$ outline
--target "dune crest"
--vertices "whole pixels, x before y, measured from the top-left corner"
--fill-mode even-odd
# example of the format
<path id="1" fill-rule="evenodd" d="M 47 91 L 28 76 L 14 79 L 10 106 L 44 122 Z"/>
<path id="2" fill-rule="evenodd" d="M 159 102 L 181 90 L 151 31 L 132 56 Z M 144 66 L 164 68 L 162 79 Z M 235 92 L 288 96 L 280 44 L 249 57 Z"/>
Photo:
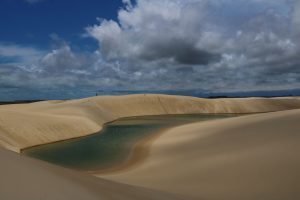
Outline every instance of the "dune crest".
<path id="1" fill-rule="evenodd" d="M 0 145 L 8 149 L 18 152 L 25 148 L 48 143 L 79 137 L 84 136 L 100 131 L 102 128 L 103 124 L 123 117 L 150 115 L 177 114 L 208 113 L 248 113 L 267 112 L 294 109 L 300 108 L 300 98 L 254 98 L 236 99 L 204 99 L 192 97 L 161 95 L 151 95 L 106 96 L 95 97 L 77 100 L 59 101 L 49 101 L 26 104 L 0 106 Z"/>

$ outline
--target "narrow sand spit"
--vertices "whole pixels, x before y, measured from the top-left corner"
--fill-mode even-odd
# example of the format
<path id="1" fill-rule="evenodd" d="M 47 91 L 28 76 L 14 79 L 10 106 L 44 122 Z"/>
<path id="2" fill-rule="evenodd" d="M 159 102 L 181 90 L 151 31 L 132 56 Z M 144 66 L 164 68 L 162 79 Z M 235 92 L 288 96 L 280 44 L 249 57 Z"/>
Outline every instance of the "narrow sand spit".
<path id="1" fill-rule="evenodd" d="M 198 199 L 243 200 L 265 200 L 300 199 L 300 159 L 299 155 L 300 149 L 300 110 L 292 110 L 233 118 L 207 122 L 202 122 L 178 127 L 168 130 L 151 143 L 149 156 L 142 162 L 132 168 L 126 168 L 114 174 L 98 175 L 107 179 L 129 184 L 136 185 L 172 193 L 184 195 Z"/>
<path id="2" fill-rule="evenodd" d="M 295 109 L 300 108 L 300 98 L 296 97 L 284 98 L 256 98 L 234 99 L 218 99 L 212 100 L 190 97 L 179 96 L 159 95 L 151 95 L 106 96 L 76 100 L 62 101 L 47 101 L 28 104 L 12 105 L 6 105 L 0 106 L 0 145 L 8 149 L 18 152 L 22 149 L 38 145 L 69 139 L 88 135 L 100 131 L 104 123 L 109 122 L 124 117 L 150 115 L 175 114 L 212 113 L 247 113 L 268 112 Z"/>

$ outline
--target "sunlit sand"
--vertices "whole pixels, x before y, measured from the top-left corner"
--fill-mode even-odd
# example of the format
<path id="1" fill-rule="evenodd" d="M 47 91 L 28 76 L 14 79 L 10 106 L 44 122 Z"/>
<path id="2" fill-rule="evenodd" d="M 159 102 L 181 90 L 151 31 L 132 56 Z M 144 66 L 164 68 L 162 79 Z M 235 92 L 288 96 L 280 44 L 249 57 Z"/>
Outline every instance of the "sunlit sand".
<path id="1" fill-rule="evenodd" d="M 300 195 L 299 172 L 300 162 L 298 154 L 299 150 L 300 111 L 300 99 L 296 97 L 284 98 L 268 98 L 220 99 L 212 100 L 189 97 L 160 95 L 130 95 L 117 97 L 96 97 L 78 100 L 62 101 L 50 101 L 28 104 L 0 106 L 0 156 L 1 160 L 0 171 L 0 198 L 7 199 L 41 199 L 45 196 L 56 199 L 221 199 L 235 200 L 246 199 L 298 199 Z M 101 173 L 93 172 L 94 177 L 89 173 L 75 171 L 63 168 L 18 154 L 22 149 L 39 145 L 90 135 L 101 130 L 105 124 L 123 117 L 174 114 L 194 114 L 196 113 L 225 113 L 252 114 L 232 118 L 201 122 L 174 127 L 161 132 L 154 138 L 146 139 L 139 143 L 139 149 L 148 153 L 140 154 L 133 158 L 140 159 L 141 154 L 144 158 L 132 166 L 125 165 L 107 173 Z"/>

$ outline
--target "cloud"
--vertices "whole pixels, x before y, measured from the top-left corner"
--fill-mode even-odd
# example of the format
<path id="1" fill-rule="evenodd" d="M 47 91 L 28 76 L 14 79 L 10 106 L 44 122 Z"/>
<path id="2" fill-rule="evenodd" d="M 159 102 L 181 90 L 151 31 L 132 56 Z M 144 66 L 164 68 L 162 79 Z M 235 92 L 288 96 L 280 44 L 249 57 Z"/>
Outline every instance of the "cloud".
<path id="1" fill-rule="evenodd" d="M 160 86 L 182 88 L 201 87 L 216 90 L 234 90 L 239 88 L 256 89 L 283 87 L 299 87 L 299 71 L 300 63 L 298 56 L 300 52 L 299 45 L 300 37 L 296 36 L 299 19 L 299 1 L 289 1 L 281 0 L 269 1 L 253 0 L 249 1 L 243 0 L 232 1 L 214 0 L 209 1 L 205 0 L 137 0 L 134 5 L 129 1 L 124 1 L 125 7 L 118 12 L 118 21 L 102 20 L 100 24 L 88 27 L 87 32 L 99 42 L 100 52 L 107 61 L 120 61 L 123 70 L 127 72 L 138 73 L 140 80 L 148 80 L 149 74 L 153 75 L 150 79 L 156 80 Z M 188 80 L 180 78 L 183 72 Z M 166 73 L 157 73 L 160 69 Z"/>
<path id="2" fill-rule="evenodd" d="M 36 62 L 45 52 L 41 50 L 37 50 L 36 48 L 25 46 L 18 45 L 12 44 L 1 44 L 0 42 L 0 57 L 5 58 L 11 58 L 13 59 L 8 59 L 12 62 L 16 62 L 26 64 Z"/>
<path id="3" fill-rule="evenodd" d="M 184 4 L 180 1 L 157 1 L 159 0 L 150 1 L 140 0 L 135 7 L 130 2 L 126 0 L 126 9 L 120 10 L 118 17 L 120 21 L 116 22 L 111 20 L 103 20 L 100 25 L 96 25 L 87 29 L 91 36 L 97 39 L 101 45 L 101 51 L 107 59 L 118 59 L 120 58 L 129 59 L 152 60 L 169 59 L 182 64 L 200 64 L 205 65 L 211 62 L 219 61 L 220 55 L 212 49 L 209 49 L 209 44 L 202 41 L 203 37 L 203 29 L 205 29 L 205 24 L 199 22 L 203 17 L 202 10 L 202 6 L 197 4 Z"/>
<path id="4" fill-rule="evenodd" d="M 52 88 L 59 88 L 72 87 L 86 85 L 88 78 L 87 78 L 93 71 L 92 67 L 94 63 L 96 63 L 97 56 L 93 54 L 91 55 L 86 55 L 83 53 L 76 53 L 72 51 L 71 47 L 64 42 L 55 49 L 48 52 L 31 47 L 26 47 L 18 45 L 0 45 L 0 93 L 6 91 L 10 88 L 22 90 L 30 90 L 39 91 Z"/>
<path id="5" fill-rule="evenodd" d="M 118 12 L 118 20 L 103 19 L 97 24 L 86 28 L 87 34 L 99 43 L 99 49 L 94 52 L 86 52 L 81 49 L 72 50 L 72 45 L 55 34 L 49 35 L 54 43 L 51 50 L 46 51 L 14 44 L 0 44 L 0 92 L 9 88 L 25 88 L 29 91 L 52 89 L 61 91 L 61 88 L 74 88 L 90 90 L 104 89 L 109 90 L 153 90 L 157 89 L 172 90 L 184 90 L 197 89 L 216 92 L 287 89 L 300 88 L 300 29 L 299 18 L 300 7 L 299 1 L 273 0 L 141 0 L 134 1 L 123 0 L 124 6 Z"/>
<path id="6" fill-rule="evenodd" d="M 52 73 L 62 73 L 68 69 L 79 69 L 82 67 L 84 60 L 77 56 L 72 52 L 70 47 L 68 45 L 64 45 L 58 49 L 55 49 L 50 52 L 43 57 L 40 62 L 41 67 L 46 71 Z"/>
<path id="7" fill-rule="evenodd" d="M 294 8 L 293 19 L 293 25 L 295 29 L 295 30 L 297 33 L 297 37 L 300 37 L 300 1 L 298 0 L 298 2 L 297 0 Z"/>

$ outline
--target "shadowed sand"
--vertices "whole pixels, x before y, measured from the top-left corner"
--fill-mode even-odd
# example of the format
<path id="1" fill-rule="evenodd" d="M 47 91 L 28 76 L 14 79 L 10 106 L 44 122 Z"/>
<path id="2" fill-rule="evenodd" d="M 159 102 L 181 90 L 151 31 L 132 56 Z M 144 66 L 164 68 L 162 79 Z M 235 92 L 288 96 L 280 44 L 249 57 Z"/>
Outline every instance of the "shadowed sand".
<path id="1" fill-rule="evenodd" d="M 150 115 L 173 114 L 210 113 L 251 113 L 276 111 L 300 108 L 300 98 L 257 98 L 235 99 L 219 99 L 211 100 L 198 98 L 178 96 L 158 95 L 129 95 L 127 96 L 108 96 L 66 101 L 52 101 L 40 102 L 28 104 L 0 106 L 0 145 L 8 149 L 18 152 L 25 148 L 48 143 L 84 136 L 97 132 L 102 129 L 103 124 L 123 117 Z"/>
<path id="2" fill-rule="evenodd" d="M 178 127 L 168 130 L 152 142 L 149 155 L 145 158 L 143 162 L 133 168 L 125 168 L 118 173 L 98 176 L 108 179 L 129 184 L 142 186 L 172 193 L 180 194 L 199 199 L 242 200 L 265 200 L 300 199 L 300 159 L 299 155 L 300 149 L 300 110 L 292 110 L 272 113 L 268 113 L 207 122 L 202 122 Z"/>
<path id="3" fill-rule="evenodd" d="M 0 199 L 4 200 L 56 200 L 137 200 L 186 200 L 187 198 L 156 191 L 139 187 L 116 183 L 91 176 L 75 171 L 73 171 L 28 158 L 18 154 L 0 148 L 0 157 L 1 161 L 0 170 Z"/>

